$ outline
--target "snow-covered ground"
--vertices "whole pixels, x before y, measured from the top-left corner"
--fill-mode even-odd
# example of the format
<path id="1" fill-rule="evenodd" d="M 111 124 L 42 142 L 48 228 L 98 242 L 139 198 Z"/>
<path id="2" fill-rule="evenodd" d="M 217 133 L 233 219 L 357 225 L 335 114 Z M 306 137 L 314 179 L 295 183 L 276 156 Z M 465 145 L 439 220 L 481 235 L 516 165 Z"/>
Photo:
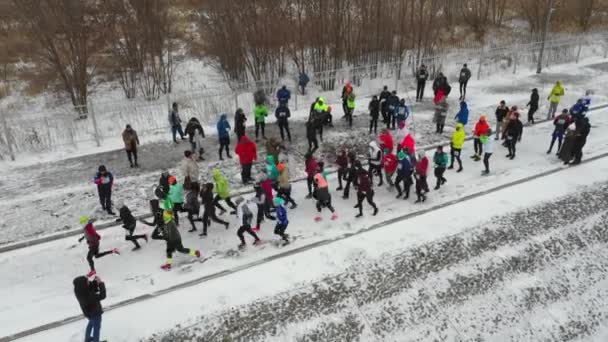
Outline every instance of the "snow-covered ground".
<path id="1" fill-rule="evenodd" d="M 174 145 L 166 141 L 156 141 L 151 137 L 140 149 L 141 169 L 129 169 L 124 151 L 120 149 L 103 152 L 96 150 L 88 151 L 93 153 L 63 160 L 56 155 L 48 155 L 59 160 L 31 164 L 21 159 L 15 164 L 7 162 L 0 163 L 4 176 L 0 181 L 0 190 L 4 195 L 0 201 L 3 220 L 0 224 L 0 245 L 44 235 L 78 229 L 77 218 L 84 214 L 92 215 L 99 206 L 91 180 L 98 165 L 105 164 L 115 174 L 114 202 L 125 201 L 135 213 L 148 213 L 147 200 L 162 168 L 174 168 L 181 157 L 186 144 Z M 570 64 L 553 67 L 540 76 L 530 73 L 500 75 L 479 81 L 470 81 L 467 98 L 472 112 L 468 130 L 479 115 L 486 114 L 492 122 L 495 104 L 504 98 L 508 104 L 524 107 L 528 100 L 530 89 L 537 86 L 543 100 L 554 82 L 561 79 L 566 87 L 566 95 L 563 100 L 564 106 L 569 106 L 587 89 L 595 89 L 594 103 L 603 103 L 608 99 L 599 85 L 608 80 L 608 69 L 601 59 L 589 59 L 579 65 Z M 367 133 L 368 120 L 366 110 L 369 99 L 362 95 L 358 99 L 354 129 L 345 129 L 343 122 L 338 122 L 335 129 L 326 130 L 326 139 L 318 154 L 331 165 L 337 146 L 353 147 L 363 152 L 371 137 Z M 448 140 L 454 123 L 450 119 L 444 135 L 435 135 L 432 121 L 432 104 L 428 101 L 414 105 L 410 125 L 420 145 L 427 145 Z M 307 147 L 302 120 L 308 115 L 307 109 L 294 111 L 292 128 L 295 132 L 289 160 L 292 177 L 302 176 L 302 156 Z M 219 165 L 228 175 L 234 190 L 239 190 L 238 162 L 234 160 L 219 163 L 217 159 L 217 138 L 212 133 L 207 139 L 207 161 L 199 164 L 205 178 L 211 169 Z M 450 100 L 451 114 L 456 114 L 458 106 L 456 95 L 452 95 Z M 269 136 L 278 136 L 276 125 L 268 124 Z M 536 118 L 543 118 L 547 107 L 543 102 Z M 336 118 L 341 115 L 341 104 L 334 102 Z M 411 89 L 399 95 L 409 98 L 415 97 Z M 264 156 L 264 147 L 260 146 L 260 156 Z M 28 222 L 24 224 L 22 217 L 28 217 Z M 426 93 L 431 93 L 429 84 Z"/>
<path id="2" fill-rule="evenodd" d="M 460 202 L 463 198 L 554 169 L 564 168 L 554 155 L 545 154 L 552 127 L 547 123 L 526 128 L 515 160 L 504 159 L 504 150 L 498 145 L 491 161 L 493 173 L 486 177 L 480 177 L 481 165 L 470 160 L 471 144 L 467 143 L 464 153 L 464 169 L 463 173 L 447 172 L 447 186 L 430 193 L 428 202 L 421 204 L 394 199 L 394 194 L 378 188 L 376 200 L 381 209 L 380 214 L 373 218 L 368 206 L 363 219 L 354 219 L 353 198 L 345 202 L 332 190 L 339 219 L 331 222 L 326 212 L 323 223 L 313 224 L 314 202 L 304 200 L 305 186 L 301 181 L 294 185 L 294 195 L 300 206 L 290 213 L 289 233 L 297 239 L 289 246 L 278 248 L 269 243 L 239 253 L 235 251 L 237 219 L 230 216 L 231 227 L 228 231 L 213 225 L 207 239 L 183 231 L 184 246 L 201 249 L 205 262 L 200 264 L 183 255 L 176 256 L 174 271 L 161 273 L 159 267 L 164 260 L 164 243 L 152 241 L 136 252 L 128 252 L 132 245 L 125 241 L 121 227 L 102 231 L 102 249 L 118 247 L 125 253 L 96 260 L 97 270 L 107 283 L 109 296 L 104 305 L 118 307 L 108 311 L 104 318 L 104 335 L 112 341 L 131 341 L 174 328 L 176 324 L 193 325 L 195 334 L 210 336 L 206 328 L 214 326 L 200 320 L 200 316 L 226 315 L 225 310 L 282 293 L 287 296 L 311 286 L 318 289 L 348 287 L 349 276 L 338 282 L 308 283 L 321 280 L 327 275 L 346 272 L 360 264 L 377 265 L 391 261 L 406 251 L 458 233 L 498 229 L 496 215 L 512 213 L 579 192 L 585 186 L 591 186 L 587 198 L 605 199 L 605 192 L 591 192 L 595 183 L 606 181 L 608 162 L 606 158 L 480 197 Z M 0 304 L 0 336 L 6 336 L 69 317 L 79 317 L 79 311 L 72 294 L 71 279 L 86 272 L 86 246 L 73 237 L 0 254 L 0 296 L 5 299 Z M 296 317 L 294 323 L 280 329 L 258 330 L 251 338 L 264 340 L 272 335 L 277 340 L 290 340 L 315 328 L 323 329 L 319 322 L 334 322 L 346 318 L 332 313 L 309 320 L 308 316 Z M 589 114 L 593 127 L 585 149 L 585 159 L 608 153 L 608 136 L 601 133 L 608 129 L 606 109 Z M 75 341 L 81 339 L 82 320 L 31 337 L 25 340 Z M 456 328 L 433 330 L 432 335 L 474 338 L 475 328 L 471 326 L 467 331 Z M 443 321 L 427 317 L 411 339 L 425 339 L 423 329 Z M 441 276 L 442 268 L 432 269 L 439 281 L 416 286 L 433 286 L 438 292 L 450 278 Z M 375 307 L 366 307 L 355 301 L 335 303 L 341 308 L 349 305 L 366 314 L 375 314 Z M 591 228 L 557 220 L 555 226 L 564 228 L 551 234 L 567 234 L 569 229 Z M 399 221 L 400 217 L 447 203 L 448 207 Z M 273 240 L 272 224 L 267 222 L 261 230 L 262 239 Z M 590 280 L 589 291 L 601 291 L 604 279 Z M 506 255 L 528 247 L 524 243 L 500 251 Z M 597 319 L 602 325 L 606 306 L 600 294 L 598 310 L 603 316 Z M 405 332 L 397 330 L 394 336 L 387 330 L 387 340 L 400 340 Z M 384 271 L 371 274 L 364 277 L 385 277 L 392 272 L 388 266 Z M 540 269 L 531 276 L 551 280 L 551 271 L 543 275 Z M 496 263 L 489 248 L 487 261 L 479 260 L 482 265 Z M 130 305 L 121 304 L 135 297 L 145 298 L 142 302 Z M 170 292 L 166 290 L 185 283 L 196 285 Z M 264 320 L 276 323 L 274 312 L 266 312 Z M 594 218 L 582 215 L 581 223 L 595 224 Z M 365 323 L 363 337 L 372 335 L 370 323 Z M 553 206 L 550 217 L 560 216 L 559 207 Z M 407 299 L 419 294 L 424 298 L 427 293 L 419 291 L 406 295 Z M 540 322 L 539 329 L 553 329 L 551 325 Z M 417 268 L 426 264 L 423 258 L 412 265 Z M 210 340 L 219 339 L 225 332 L 218 331 Z M 492 287 L 501 295 L 509 296 L 509 292 Z M 337 185 L 333 175 L 329 180 L 331 188 Z M 538 206 L 540 212 L 547 213 L 547 207 Z M 287 303 L 297 306 L 299 302 L 288 299 Z M 561 265 L 561 259 L 555 259 L 553 266 Z M 535 233 L 532 240 L 545 238 Z M 572 301 L 588 300 L 583 296 Z M 526 317 L 518 316 L 523 325 Z M 484 282 L 483 277 L 471 282 Z M 555 314 L 554 323 L 562 316 Z M 531 216 L 529 212 L 515 216 Z M 148 232 L 147 226 L 137 230 Z M 464 271 L 472 270 L 464 263 Z M 467 307 L 476 308 L 474 301 Z M 404 303 L 401 296 L 396 303 Z M 449 260 L 453 255 L 442 255 Z M 279 259 L 272 258 L 283 253 Z"/>

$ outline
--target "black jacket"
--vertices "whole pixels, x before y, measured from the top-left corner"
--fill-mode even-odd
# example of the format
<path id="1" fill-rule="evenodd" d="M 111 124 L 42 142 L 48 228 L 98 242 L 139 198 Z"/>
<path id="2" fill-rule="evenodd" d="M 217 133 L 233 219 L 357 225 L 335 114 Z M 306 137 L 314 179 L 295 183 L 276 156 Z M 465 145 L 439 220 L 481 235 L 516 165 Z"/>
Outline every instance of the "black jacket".
<path id="1" fill-rule="evenodd" d="M 459 82 L 466 82 L 470 79 L 471 75 L 471 71 L 466 67 L 463 67 L 460 72 L 459 78 Z"/>
<path id="2" fill-rule="evenodd" d="M 418 82 L 426 81 L 427 80 L 429 75 L 427 69 L 425 68 L 419 68 L 416 73 L 416 78 Z"/>
<path id="3" fill-rule="evenodd" d="M 518 119 L 516 120 L 510 120 L 507 125 L 505 132 L 507 136 L 512 137 L 517 140 L 521 139 L 521 138 L 523 131 L 523 126 L 522 122 Z"/>
<path id="4" fill-rule="evenodd" d="M 277 120 L 278 123 L 286 123 L 290 117 L 290 111 L 288 107 L 286 106 L 278 106 L 275 112 L 275 116 Z"/>
<path id="5" fill-rule="evenodd" d="M 527 105 L 531 107 L 532 108 L 538 108 L 539 104 L 539 96 L 538 92 L 532 92 L 529 103 Z"/>
<path id="6" fill-rule="evenodd" d="M 246 128 L 245 127 L 246 117 L 243 111 L 238 109 L 235 113 L 235 120 L 234 129 L 236 133 L 240 132 L 244 133 Z"/>
<path id="7" fill-rule="evenodd" d="M 311 140 L 315 140 L 317 131 L 316 127 L 312 122 L 308 121 L 307 123 L 306 121 L 306 133 L 307 139 Z"/>
<path id="8" fill-rule="evenodd" d="M 392 95 L 391 93 L 391 95 L 387 100 L 387 109 L 390 110 L 395 111 L 397 107 L 400 103 L 399 97 L 396 95 Z"/>
<path id="9" fill-rule="evenodd" d="M 125 205 L 119 209 L 119 214 L 120 218 L 121 219 L 117 220 L 122 222 L 125 229 L 132 230 L 135 228 L 136 224 L 136 220 L 132 214 L 129 208 Z"/>
<path id="10" fill-rule="evenodd" d="M 503 108 L 497 107 L 495 112 L 496 118 L 498 122 L 502 122 L 508 113 L 509 112 L 509 108 L 506 106 Z"/>
<path id="11" fill-rule="evenodd" d="M 374 100 L 370 101 L 369 106 L 370 114 L 372 117 L 377 119 L 379 115 L 380 107 L 380 101 L 376 99 L 377 100 Z"/>
<path id="12" fill-rule="evenodd" d="M 575 124 L 576 126 L 575 133 L 577 137 L 581 138 L 585 138 L 589 135 L 591 126 L 587 117 L 582 117 L 577 119 Z"/>
<path id="13" fill-rule="evenodd" d="M 207 190 L 205 187 L 201 192 L 200 194 L 201 198 L 201 202 L 204 207 L 205 212 L 206 211 L 210 210 L 214 210 L 214 205 L 213 201 L 214 197 L 213 192 L 212 190 Z"/>
<path id="14" fill-rule="evenodd" d="M 94 317 L 103 313 L 102 307 L 100 301 L 106 298 L 106 289 L 104 283 L 99 283 L 96 281 L 89 282 L 87 278 L 83 276 L 79 276 L 73 280 L 74 292 L 85 317 L 90 318 Z"/>

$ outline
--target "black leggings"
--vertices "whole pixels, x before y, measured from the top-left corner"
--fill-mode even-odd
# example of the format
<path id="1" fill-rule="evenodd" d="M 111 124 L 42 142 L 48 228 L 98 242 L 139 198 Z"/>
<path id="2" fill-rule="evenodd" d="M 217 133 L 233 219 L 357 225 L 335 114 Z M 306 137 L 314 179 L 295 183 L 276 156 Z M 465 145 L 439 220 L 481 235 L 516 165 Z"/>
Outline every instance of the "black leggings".
<path id="1" fill-rule="evenodd" d="M 128 234 L 126 235 L 125 236 L 125 240 L 133 242 L 136 248 L 140 247 L 139 243 L 136 241 L 139 239 L 144 239 L 147 237 L 143 234 L 139 235 L 133 235 L 135 227 L 136 226 L 130 227 L 128 227 L 124 225 L 122 227 L 126 229 Z"/>
<path id="2" fill-rule="evenodd" d="M 288 224 L 285 224 L 277 223 L 274 230 L 274 234 L 279 235 L 284 241 L 288 241 L 287 234 L 286 236 L 285 231 L 286 229 Z"/>
<path id="3" fill-rule="evenodd" d="M 454 161 L 456 160 L 458 162 L 459 168 L 462 168 L 461 153 L 461 149 L 454 148 L 452 147 L 450 152 L 451 156 L 451 162 L 450 167 L 451 169 L 454 165 Z"/>
<path id="4" fill-rule="evenodd" d="M 411 186 L 413 182 L 412 181 L 411 174 L 409 175 L 402 174 L 398 174 L 395 181 L 395 187 L 397 190 L 399 196 L 405 192 L 405 197 L 403 198 L 409 198 L 410 190 Z M 400 185 L 402 182 L 404 186 L 404 187 L 403 191 Z"/>
<path id="5" fill-rule="evenodd" d="M 244 233 L 245 232 L 246 232 L 250 235 L 257 241 L 259 240 L 259 238 L 255 232 L 253 231 L 249 225 L 242 225 L 237 231 L 237 235 L 239 238 L 242 244 L 245 244 Z"/>
<path id="6" fill-rule="evenodd" d="M 291 142 L 291 135 L 288 122 L 286 121 L 284 122 L 279 122 L 278 124 L 280 132 L 281 138 L 283 141 L 285 140 L 284 135 L 285 134 L 284 132 L 285 130 L 288 138 L 288 141 Z"/>
<path id="7" fill-rule="evenodd" d="M 264 137 L 265 139 L 265 122 L 255 122 L 255 135 L 257 140 L 259 133 L 260 128 L 261 130 L 263 139 Z"/>
<path id="8" fill-rule="evenodd" d="M 514 137 L 507 136 L 507 144 L 508 152 L 510 156 L 515 156 L 516 152 L 516 147 L 517 139 Z"/>
<path id="9" fill-rule="evenodd" d="M 322 208 L 328 208 L 333 214 L 335 211 L 331 203 L 331 199 L 324 201 L 317 201 L 316 204 L 317 211 L 320 213 L 322 210 Z"/>
<path id="10" fill-rule="evenodd" d="M 531 106 L 528 112 L 528 123 L 534 123 L 534 115 L 537 110 L 538 110 L 538 107 L 534 106 Z"/>
<path id="11" fill-rule="evenodd" d="M 138 159 L 137 150 L 130 151 L 128 150 L 126 151 L 128 159 L 131 165 L 135 164 L 136 166 L 138 162 Z"/>
<path id="12" fill-rule="evenodd" d="M 241 165 L 241 173 L 242 183 L 244 184 L 249 182 L 250 180 L 251 182 L 251 171 L 252 165 L 250 162 L 249 164 L 245 164 Z"/>
<path id="13" fill-rule="evenodd" d="M 312 192 L 314 176 L 312 175 L 308 175 L 307 179 L 307 183 L 308 195 L 311 196 L 312 196 Z"/>
<path id="14" fill-rule="evenodd" d="M 478 138 L 474 138 L 474 151 L 476 155 L 481 156 L 482 150 L 482 144 L 480 139 Z"/>
<path id="15" fill-rule="evenodd" d="M 213 201 L 214 206 L 223 211 L 225 211 L 224 207 L 219 203 L 220 200 L 224 200 L 228 206 L 234 210 L 236 210 L 237 209 L 235 204 L 232 202 L 230 197 L 226 197 L 225 199 L 220 198 L 220 196 L 216 194 Z"/>
<path id="16" fill-rule="evenodd" d="M 270 220 L 275 220 L 275 217 L 271 215 L 270 210 L 270 206 L 267 202 L 263 204 L 258 204 L 258 209 L 257 213 L 256 224 L 257 228 L 259 228 L 261 224 L 261 223 L 264 219 L 264 217 L 268 218 Z"/>
<path id="17" fill-rule="evenodd" d="M 177 251 L 184 254 L 190 254 L 190 249 L 184 247 L 181 241 L 171 242 L 173 241 L 167 241 L 166 255 L 168 259 L 171 259 L 174 252 Z"/>
<path id="18" fill-rule="evenodd" d="M 215 212 L 215 207 L 210 207 L 212 208 L 205 209 L 202 219 L 203 223 L 203 234 L 206 235 L 208 226 L 209 225 L 211 220 L 215 222 L 223 225 L 227 225 L 228 223 L 218 218 Z"/>
<path id="19" fill-rule="evenodd" d="M 347 169 L 343 167 L 339 167 L 337 171 L 338 182 L 339 184 L 339 188 L 343 188 L 343 179 L 346 174 Z"/>
<path id="20" fill-rule="evenodd" d="M 370 119 L 369 133 L 371 134 L 372 132 L 377 133 L 378 119 L 377 117 Z"/>
<path id="21" fill-rule="evenodd" d="M 312 139 L 308 138 L 308 146 L 309 144 L 308 150 L 310 153 L 314 153 L 317 150 L 319 146 L 318 144 L 318 140 L 315 135 L 314 139 Z"/>
<path id="22" fill-rule="evenodd" d="M 377 207 L 373 200 L 374 194 L 374 190 L 367 192 L 360 192 L 362 191 L 357 192 L 357 205 L 359 210 L 359 214 L 362 215 L 363 201 L 365 199 L 366 199 L 369 205 L 377 211 Z"/>
<path id="23" fill-rule="evenodd" d="M 288 185 L 290 186 L 286 188 L 280 187 L 278 190 L 278 196 L 284 199 L 287 203 L 291 203 L 294 206 L 296 206 L 296 202 L 294 200 L 291 196 L 291 185 Z"/>
<path id="24" fill-rule="evenodd" d="M 226 156 L 230 158 L 229 145 L 230 141 L 229 137 L 224 137 L 219 139 L 220 144 L 219 149 L 219 158 L 222 159 L 222 152 L 225 148 L 226 154 Z"/>
<path id="25" fill-rule="evenodd" d="M 437 167 L 434 172 L 436 179 L 436 188 L 439 188 L 441 185 L 442 184 L 447 181 L 443 176 L 444 173 L 446 169 L 444 168 L 446 167 Z"/>
<path id="26" fill-rule="evenodd" d="M 200 212 L 188 211 L 188 217 L 187 215 L 188 220 L 191 224 L 192 228 L 192 231 L 196 231 L 195 221 L 202 221 L 202 219 L 200 218 L 195 219 L 194 216 L 198 216 Z"/>
<path id="27" fill-rule="evenodd" d="M 113 253 L 113 251 L 105 251 L 100 253 L 99 250 L 99 246 L 89 246 L 89 250 L 86 258 L 90 267 L 90 270 L 93 271 L 95 270 L 93 259 L 94 258 L 100 258 Z"/>
<path id="28" fill-rule="evenodd" d="M 492 154 L 493 153 L 486 153 L 484 154 L 483 163 L 485 167 L 485 171 L 488 172 L 489 172 L 489 160 Z"/>

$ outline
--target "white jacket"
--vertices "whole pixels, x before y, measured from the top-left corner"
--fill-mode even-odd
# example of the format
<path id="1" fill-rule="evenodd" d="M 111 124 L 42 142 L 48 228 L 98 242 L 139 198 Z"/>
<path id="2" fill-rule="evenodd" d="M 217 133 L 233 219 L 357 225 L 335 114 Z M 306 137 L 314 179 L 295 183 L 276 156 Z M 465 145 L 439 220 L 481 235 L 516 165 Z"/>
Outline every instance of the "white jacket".
<path id="1" fill-rule="evenodd" d="M 181 173 L 184 180 L 187 176 L 189 176 L 191 181 L 196 182 L 194 181 L 198 182 L 199 178 L 199 168 L 197 163 L 193 160 L 189 158 L 184 158 L 181 163 L 180 168 Z"/>

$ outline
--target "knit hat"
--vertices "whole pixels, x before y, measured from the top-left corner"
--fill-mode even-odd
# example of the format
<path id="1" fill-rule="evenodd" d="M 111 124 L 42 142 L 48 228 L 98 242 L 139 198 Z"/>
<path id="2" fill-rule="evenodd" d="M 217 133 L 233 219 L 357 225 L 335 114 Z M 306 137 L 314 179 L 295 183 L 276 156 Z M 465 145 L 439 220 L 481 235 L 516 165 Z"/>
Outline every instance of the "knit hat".
<path id="1" fill-rule="evenodd" d="M 400 151 L 399 152 L 397 156 L 398 160 L 402 160 L 406 157 L 406 153 L 402 150 Z"/>
<path id="2" fill-rule="evenodd" d="M 86 216 L 81 216 L 79 220 L 80 224 L 83 225 L 88 223 L 89 222 L 89 218 Z"/>
<path id="3" fill-rule="evenodd" d="M 172 185 L 177 183 L 177 180 L 175 176 L 169 176 L 168 179 L 169 184 Z"/>

